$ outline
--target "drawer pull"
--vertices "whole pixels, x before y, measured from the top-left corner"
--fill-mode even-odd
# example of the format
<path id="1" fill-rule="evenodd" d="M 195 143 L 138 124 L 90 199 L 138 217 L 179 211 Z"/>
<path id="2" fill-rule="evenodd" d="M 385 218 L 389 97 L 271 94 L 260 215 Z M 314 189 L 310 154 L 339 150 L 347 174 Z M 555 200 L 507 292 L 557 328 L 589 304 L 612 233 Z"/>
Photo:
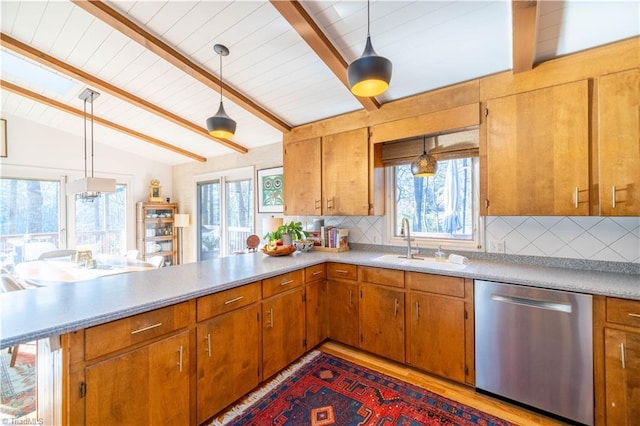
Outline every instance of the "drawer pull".
<path id="1" fill-rule="evenodd" d="M 349 272 L 347 270 L 337 269 L 334 271 L 338 273 L 342 273 L 345 274 Z"/>
<path id="2" fill-rule="evenodd" d="M 224 302 L 224 305 L 228 305 L 235 302 L 242 300 L 245 297 L 243 296 L 238 296 L 238 297 L 228 300 Z"/>
<path id="3" fill-rule="evenodd" d="M 137 334 L 142 332 L 146 331 L 159 327 L 163 325 L 162 323 L 157 323 L 152 325 L 135 330 L 131 332 L 131 335 Z"/>
<path id="4" fill-rule="evenodd" d="M 208 357 L 211 357 L 211 335 L 212 334 L 208 333 L 206 338 L 207 342 L 207 348 L 205 349 L 206 353 L 207 351 Z"/>
<path id="5" fill-rule="evenodd" d="M 621 361 L 622 369 L 626 369 L 625 349 L 624 343 L 620 343 L 621 355 Z"/>
<path id="6" fill-rule="evenodd" d="M 311 274 L 314 276 L 315 276 L 323 273 L 321 272 L 323 271 L 316 271 Z"/>
<path id="7" fill-rule="evenodd" d="M 183 348 L 182 344 L 179 348 L 178 353 L 179 351 L 179 360 L 178 364 L 177 364 L 179 368 L 179 372 L 182 372 L 183 370 Z"/>
<path id="8" fill-rule="evenodd" d="M 628 313 L 628 316 L 636 318 L 640 318 L 640 314 L 630 313 Z"/>
<path id="9" fill-rule="evenodd" d="M 284 286 L 290 284 L 294 282 L 294 280 L 288 280 L 283 282 L 282 283 L 281 281 L 280 286 Z"/>

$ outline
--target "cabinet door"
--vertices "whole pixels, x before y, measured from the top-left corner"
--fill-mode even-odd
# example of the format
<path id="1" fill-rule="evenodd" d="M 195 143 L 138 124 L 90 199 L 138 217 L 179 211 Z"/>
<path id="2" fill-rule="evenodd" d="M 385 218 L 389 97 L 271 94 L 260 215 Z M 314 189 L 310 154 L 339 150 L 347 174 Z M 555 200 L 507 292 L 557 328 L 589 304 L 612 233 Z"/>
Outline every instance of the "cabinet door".
<path id="1" fill-rule="evenodd" d="M 262 311 L 263 315 L 263 377 L 266 379 L 278 372 L 304 353 L 305 323 L 305 315 L 303 297 L 303 287 L 272 297 L 263 301 Z"/>
<path id="2" fill-rule="evenodd" d="M 255 388 L 260 381 L 259 369 L 260 365 L 260 344 L 259 305 L 255 304 L 214 318 L 197 325 L 197 423 L 200 424 Z"/>
<path id="3" fill-rule="evenodd" d="M 307 284 L 306 287 L 306 339 L 307 349 L 311 349 L 327 338 L 326 313 L 325 314 L 326 304 L 326 289 L 327 285 L 326 280 L 319 280 Z"/>
<path id="4" fill-rule="evenodd" d="M 369 215 L 369 152 L 368 129 L 364 128 L 338 134 L 322 137 L 322 177 L 323 215 Z"/>
<path id="5" fill-rule="evenodd" d="M 640 215 L 640 69 L 632 70 L 600 77 L 598 101 L 599 107 L 599 166 L 600 214 L 607 216 L 635 216 Z"/>
<path id="6" fill-rule="evenodd" d="M 359 306 L 358 287 L 357 282 L 353 282 L 341 280 L 328 280 L 327 310 L 329 329 L 329 338 L 345 344 L 357 347 L 359 340 L 359 324 L 358 320 Z"/>
<path id="7" fill-rule="evenodd" d="M 188 349 L 189 345 L 189 331 L 185 332 L 91 366 L 86 369 L 86 425 L 122 424 L 151 425 L 161 424 L 170 425 L 182 425 L 189 421 L 190 379 L 190 369 Z"/>
<path id="8" fill-rule="evenodd" d="M 606 384 L 606 424 L 611 425 L 632 425 L 640 419 L 640 333 L 635 333 L 609 329 L 605 329 L 605 368 Z"/>
<path id="9" fill-rule="evenodd" d="M 409 292 L 408 325 L 408 362 L 413 366 L 448 378 L 463 383 L 465 382 L 465 308 L 464 301 L 425 293 Z"/>
<path id="10" fill-rule="evenodd" d="M 312 139 L 288 143 L 284 146 L 283 155 L 284 185 L 284 198 L 285 202 L 284 211 L 285 215 L 322 215 L 321 204 L 321 180 L 322 167 L 321 158 L 321 138 Z"/>
<path id="11" fill-rule="evenodd" d="M 360 283 L 360 348 L 399 362 L 405 362 L 405 332 L 404 328 L 405 312 L 404 292 L 393 288 Z"/>
<path id="12" fill-rule="evenodd" d="M 589 94 L 587 81 L 580 81 L 487 101 L 487 194 L 489 215 L 589 215 Z"/>

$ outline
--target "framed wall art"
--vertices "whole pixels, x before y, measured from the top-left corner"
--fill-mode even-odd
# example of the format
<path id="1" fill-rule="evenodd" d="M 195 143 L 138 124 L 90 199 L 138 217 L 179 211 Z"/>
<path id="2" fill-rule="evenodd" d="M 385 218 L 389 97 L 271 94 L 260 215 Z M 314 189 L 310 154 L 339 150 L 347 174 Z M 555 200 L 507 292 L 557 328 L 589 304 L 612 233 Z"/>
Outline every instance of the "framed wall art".
<path id="1" fill-rule="evenodd" d="M 277 167 L 273 168 L 257 170 L 258 207 L 258 213 L 282 213 L 284 208 L 283 181 L 283 167 Z"/>

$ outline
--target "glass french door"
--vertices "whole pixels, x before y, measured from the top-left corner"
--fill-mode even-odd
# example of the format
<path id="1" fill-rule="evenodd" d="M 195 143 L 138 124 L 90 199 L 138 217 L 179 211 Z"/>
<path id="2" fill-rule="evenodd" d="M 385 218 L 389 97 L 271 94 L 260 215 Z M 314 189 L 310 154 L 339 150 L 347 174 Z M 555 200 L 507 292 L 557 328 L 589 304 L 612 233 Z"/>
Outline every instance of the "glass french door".
<path id="1" fill-rule="evenodd" d="M 197 187 L 198 217 L 198 260 L 207 260 L 216 257 L 226 256 L 245 249 L 247 237 L 253 233 L 253 183 L 252 178 L 232 178 L 223 176 L 209 181 L 198 182 Z"/>

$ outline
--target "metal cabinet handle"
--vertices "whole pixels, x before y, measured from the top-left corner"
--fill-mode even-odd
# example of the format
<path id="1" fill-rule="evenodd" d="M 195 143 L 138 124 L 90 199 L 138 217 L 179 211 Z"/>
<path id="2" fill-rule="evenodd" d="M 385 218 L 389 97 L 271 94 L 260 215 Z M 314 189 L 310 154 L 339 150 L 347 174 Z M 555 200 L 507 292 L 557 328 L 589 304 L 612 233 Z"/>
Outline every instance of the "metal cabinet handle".
<path id="1" fill-rule="evenodd" d="M 269 308 L 268 314 L 269 318 L 268 323 L 268 328 L 273 328 L 273 308 L 271 308 L 270 310 Z"/>
<path id="2" fill-rule="evenodd" d="M 628 313 L 628 317 L 629 316 L 636 318 L 640 318 L 640 314 L 630 313 Z"/>
<path id="3" fill-rule="evenodd" d="M 212 356 L 211 349 L 211 335 L 212 334 L 208 333 L 206 338 L 207 342 L 207 347 L 205 348 L 205 352 L 207 352 L 209 358 L 210 357 Z"/>
<path id="4" fill-rule="evenodd" d="M 394 316 L 397 316 L 398 312 L 399 305 L 399 301 L 398 298 L 395 298 L 394 307 Z"/>
<path id="5" fill-rule="evenodd" d="M 349 307 L 353 306 L 352 305 L 352 293 L 353 293 L 351 289 L 349 291 Z"/>
<path id="6" fill-rule="evenodd" d="M 312 273 L 313 276 L 317 275 L 322 274 L 322 271 L 316 271 Z"/>
<path id="7" fill-rule="evenodd" d="M 319 199 L 317 200 L 315 200 L 315 210 L 319 210 L 321 207 L 321 200 Z"/>
<path id="8" fill-rule="evenodd" d="M 416 320 L 419 320 L 420 318 L 420 306 L 418 301 L 416 301 Z"/>
<path id="9" fill-rule="evenodd" d="M 334 206 L 334 198 L 336 197 L 330 197 L 332 198 L 327 198 L 327 209 L 332 209 Z"/>
<path id="10" fill-rule="evenodd" d="M 612 208 L 615 208 L 616 206 L 616 185 L 612 186 Z"/>
<path id="11" fill-rule="evenodd" d="M 622 369 L 626 369 L 625 349 L 624 343 L 620 343 L 621 357 L 621 361 Z"/>
<path id="12" fill-rule="evenodd" d="M 179 360 L 178 364 L 177 364 L 179 368 L 179 372 L 182 372 L 183 370 L 183 346 L 181 345 L 178 350 L 179 354 Z"/>
<path id="13" fill-rule="evenodd" d="M 579 207 L 579 187 L 577 186 L 575 187 L 574 198 L 574 205 L 576 209 Z"/>
<path id="14" fill-rule="evenodd" d="M 137 334 L 142 332 L 146 331 L 159 327 L 163 325 L 162 323 L 158 323 L 145 327 L 132 331 L 131 330 L 131 335 Z"/>
<path id="15" fill-rule="evenodd" d="M 284 286 L 290 284 L 294 282 L 294 280 L 288 280 L 283 282 L 282 283 L 281 281 L 280 286 Z"/>
<path id="16" fill-rule="evenodd" d="M 345 274 L 349 272 L 346 270 L 339 269 L 335 269 L 336 274 L 337 273 L 341 273 Z"/>
<path id="17" fill-rule="evenodd" d="M 245 297 L 243 296 L 238 296 L 238 297 L 228 300 L 224 302 L 224 305 L 228 305 L 235 302 L 242 300 Z"/>

